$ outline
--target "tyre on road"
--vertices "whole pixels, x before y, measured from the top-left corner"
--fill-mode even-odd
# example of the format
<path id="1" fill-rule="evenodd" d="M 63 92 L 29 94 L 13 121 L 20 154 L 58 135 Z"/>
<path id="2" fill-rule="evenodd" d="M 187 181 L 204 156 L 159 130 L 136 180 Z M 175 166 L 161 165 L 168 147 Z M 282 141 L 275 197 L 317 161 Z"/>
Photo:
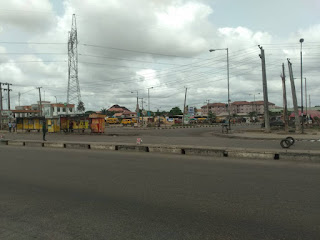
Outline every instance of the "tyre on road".
<path id="1" fill-rule="evenodd" d="M 290 143 L 292 146 L 295 142 L 295 139 L 294 138 L 289 136 L 290 137 L 285 138 L 289 141 L 290 141 Z"/>
<path id="2" fill-rule="evenodd" d="M 282 148 L 288 148 L 292 145 L 291 144 L 290 140 L 284 139 L 282 140 L 281 140 L 280 144 Z"/>

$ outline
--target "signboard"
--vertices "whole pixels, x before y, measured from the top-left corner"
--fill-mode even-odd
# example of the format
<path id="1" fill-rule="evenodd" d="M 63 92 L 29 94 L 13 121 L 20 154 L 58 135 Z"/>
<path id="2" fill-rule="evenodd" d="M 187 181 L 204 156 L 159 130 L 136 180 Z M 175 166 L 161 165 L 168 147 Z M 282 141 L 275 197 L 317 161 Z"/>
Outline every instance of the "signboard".
<path id="1" fill-rule="evenodd" d="M 50 105 L 47 105 L 43 106 L 43 114 L 45 118 L 50 118 L 53 116 L 52 107 Z"/>
<path id="2" fill-rule="evenodd" d="M 2 112 L 2 116 L 10 118 L 14 118 L 13 117 L 12 111 L 7 110 L 3 110 Z"/>
<path id="3" fill-rule="evenodd" d="M 189 107 L 188 109 L 188 113 L 191 115 L 194 115 L 194 107 Z"/>

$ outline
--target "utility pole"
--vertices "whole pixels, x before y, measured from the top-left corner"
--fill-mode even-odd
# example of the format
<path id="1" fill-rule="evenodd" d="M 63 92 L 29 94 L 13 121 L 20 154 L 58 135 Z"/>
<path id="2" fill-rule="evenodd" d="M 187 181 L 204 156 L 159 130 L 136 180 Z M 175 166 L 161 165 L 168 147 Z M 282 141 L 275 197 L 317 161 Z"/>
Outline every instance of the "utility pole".
<path id="1" fill-rule="evenodd" d="M 41 90 L 39 90 L 43 87 L 37 87 L 37 88 L 39 91 L 39 98 L 40 108 L 39 106 L 40 112 L 40 117 L 42 117 L 42 107 L 41 94 Z"/>
<path id="2" fill-rule="evenodd" d="M 141 110 L 142 123 L 142 127 L 144 125 L 144 121 L 143 116 L 144 118 L 143 113 L 143 105 L 144 101 L 143 103 L 143 98 L 140 98 L 141 100 L 142 112 Z"/>
<path id="3" fill-rule="evenodd" d="M 288 132 L 289 128 L 288 123 L 288 118 L 287 101 L 286 89 L 285 76 L 285 70 L 284 63 L 282 63 L 282 75 L 281 75 L 283 91 L 283 108 L 284 106 L 283 116 L 285 124 L 285 132 Z"/>
<path id="4" fill-rule="evenodd" d="M 148 110 L 150 113 L 150 99 L 149 90 L 152 89 L 153 89 L 153 87 L 149 87 L 151 88 L 148 88 Z"/>
<path id="5" fill-rule="evenodd" d="M 311 96 L 309 94 L 309 106 L 311 109 Z"/>
<path id="6" fill-rule="evenodd" d="M 8 110 L 10 110 L 10 91 L 12 91 L 12 89 L 10 89 L 10 85 L 11 85 L 13 84 L 5 83 L 3 84 L 6 85 L 7 85 L 7 89 L 5 89 L 3 90 L 8 92 Z"/>
<path id="7" fill-rule="evenodd" d="M 185 108 L 186 104 L 187 92 L 187 88 L 186 86 L 185 91 L 184 105 L 183 112 L 183 116 L 182 123 L 184 126 L 185 114 Z"/>
<path id="8" fill-rule="evenodd" d="M 0 103 L 1 101 L 0 108 L 0 129 L 1 131 L 3 126 L 2 117 L 3 105 L 2 90 L 2 84 L 4 84 L 0 82 Z"/>
<path id="9" fill-rule="evenodd" d="M 210 99 L 208 99 L 206 100 L 207 104 L 207 118 L 209 115 L 209 103 Z"/>
<path id="10" fill-rule="evenodd" d="M 304 131 L 304 119 L 303 102 L 303 75 L 302 54 L 302 44 L 304 41 L 304 40 L 302 37 L 300 40 L 301 49 L 300 47 L 300 54 L 301 70 L 301 113 L 302 117 L 301 126 L 301 132 L 303 135 Z"/>
<path id="11" fill-rule="evenodd" d="M 19 105 L 20 107 L 20 102 L 21 94 L 19 91 L 18 96 Z"/>
<path id="12" fill-rule="evenodd" d="M 258 45 L 261 51 L 261 54 L 259 54 L 262 64 L 262 72 L 263 88 L 264 106 L 264 110 L 265 128 L 265 132 L 270 132 L 270 126 L 269 111 L 268 104 L 269 106 L 268 98 L 267 81 L 266 73 L 265 56 L 264 50 L 262 46 Z"/>
<path id="13" fill-rule="evenodd" d="M 296 132 L 300 131 L 300 126 L 299 113 L 297 103 L 296 91 L 295 86 L 293 74 L 292 67 L 292 62 L 291 64 L 290 59 L 287 59 L 288 63 L 289 73 L 290 77 L 291 87 L 293 103 L 294 110 L 295 116 L 295 122 Z"/>
<path id="14" fill-rule="evenodd" d="M 139 99 L 138 95 L 138 91 L 130 91 L 132 92 L 130 93 L 135 93 L 136 92 L 137 94 L 137 98 L 136 96 L 137 101 L 136 104 L 136 108 L 137 122 L 138 124 L 140 122 L 139 113 L 139 108 L 138 97 Z"/>
<path id="15" fill-rule="evenodd" d="M 307 112 L 308 108 L 307 99 L 307 81 L 305 77 L 305 98 L 306 112 L 306 117 L 308 117 Z"/>

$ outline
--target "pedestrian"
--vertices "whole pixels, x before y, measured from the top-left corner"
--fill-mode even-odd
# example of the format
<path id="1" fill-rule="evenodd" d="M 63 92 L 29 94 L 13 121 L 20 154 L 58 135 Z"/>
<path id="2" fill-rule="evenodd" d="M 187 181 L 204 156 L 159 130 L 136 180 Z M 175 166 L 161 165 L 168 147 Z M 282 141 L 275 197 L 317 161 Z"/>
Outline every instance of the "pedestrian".
<path id="1" fill-rule="evenodd" d="M 8 124 L 9 131 L 11 134 L 12 124 L 10 121 Z"/>
<path id="2" fill-rule="evenodd" d="M 45 136 L 46 136 L 47 128 L 46 124 L 46 120 L 43 120 L 42 128 L 43 134 L 43 141 L 46 141 Z"/>
<path id="3" fill-rule="evenodd" d="M 13 121 L 12 126 L 13 132 L 16 132 L 16 123 L 14 122 Z"/>
<path id="4" fill-rule="evenodd" d="M 69 123 L 69 131 L 70 133 L 73 132 L 73 122 L 71 120 Z"/>

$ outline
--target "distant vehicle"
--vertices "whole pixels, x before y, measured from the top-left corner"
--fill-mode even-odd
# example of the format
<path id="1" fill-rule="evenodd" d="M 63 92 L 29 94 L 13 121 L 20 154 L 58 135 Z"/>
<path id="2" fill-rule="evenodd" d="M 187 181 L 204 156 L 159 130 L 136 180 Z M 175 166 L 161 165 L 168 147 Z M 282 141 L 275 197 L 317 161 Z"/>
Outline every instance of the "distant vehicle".
<path id="1" fill-rule="evenodd" d="M 121 122 L 121 124 L 125 125 L 123 126 L 133 125 L 133 121 L 130 119 L 123 119 Z"/>
<path id="2" fill-rule="evenodd" d="M 119 124 L 119 122 L 120 124 L 119 119 L 115 118 L 107 118 L 106 121 L 106 123 L 111 124 Z"/>
<path id="3" fill-rule="evenodd" d="M 284 127 L 284 122 L 279 120 L 275 121 L 270 122 L 270 127 Z M 261 125 L 262 129 L 263 128 L 265 127 L 265 123 L 263 122 Z"/>

